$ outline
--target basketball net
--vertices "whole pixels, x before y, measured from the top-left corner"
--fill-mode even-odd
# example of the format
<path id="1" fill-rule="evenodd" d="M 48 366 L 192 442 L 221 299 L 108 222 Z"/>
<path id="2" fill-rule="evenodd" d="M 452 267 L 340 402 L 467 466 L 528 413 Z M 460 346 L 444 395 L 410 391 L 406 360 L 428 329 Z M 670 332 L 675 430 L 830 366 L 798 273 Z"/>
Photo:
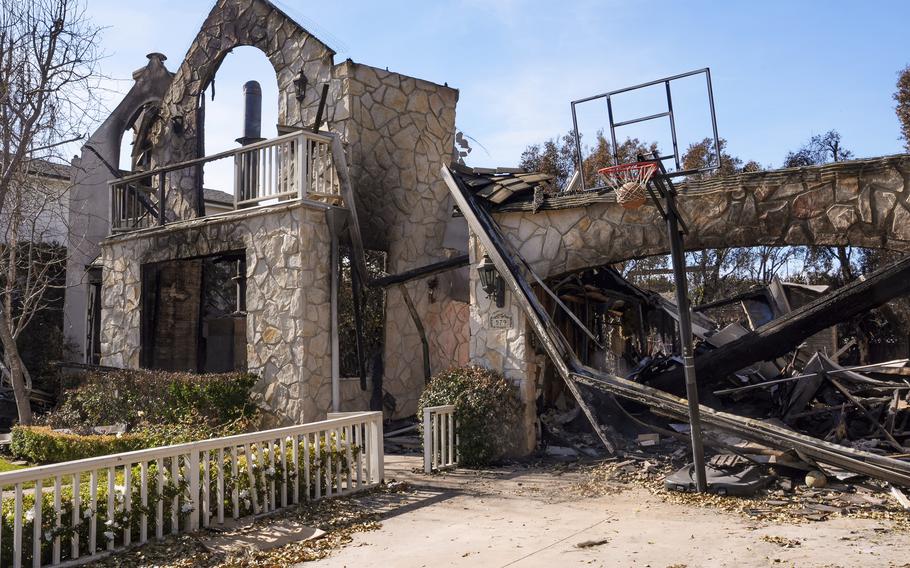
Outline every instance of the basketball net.
<path id="1" fill-rule="evenodd" d="M 626 209 L 637 209 L 648 200 L 647 184 L 658 168 L 655 162 L 635 162 L 599 169 L 598 173 L 604 176 L 609 187 L 613 189 L 618 203 Z"/>

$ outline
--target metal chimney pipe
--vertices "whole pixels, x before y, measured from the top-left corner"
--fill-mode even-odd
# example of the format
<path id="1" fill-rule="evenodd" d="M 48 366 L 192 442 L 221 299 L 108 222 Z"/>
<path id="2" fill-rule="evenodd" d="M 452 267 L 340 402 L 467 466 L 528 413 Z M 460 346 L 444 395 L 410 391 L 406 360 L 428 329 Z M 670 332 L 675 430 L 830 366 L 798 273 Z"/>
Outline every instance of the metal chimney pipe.
<path id="1" fill-rule="evenodd" d="M 241 144 L 245 145 L 262 140 L 261 133 L 262 93 L 260 84 L 256 80 L 252 80 L 245 83 L 243 87 L 244 99 L 244 114 L 243 137 L 236 140 Z"/>

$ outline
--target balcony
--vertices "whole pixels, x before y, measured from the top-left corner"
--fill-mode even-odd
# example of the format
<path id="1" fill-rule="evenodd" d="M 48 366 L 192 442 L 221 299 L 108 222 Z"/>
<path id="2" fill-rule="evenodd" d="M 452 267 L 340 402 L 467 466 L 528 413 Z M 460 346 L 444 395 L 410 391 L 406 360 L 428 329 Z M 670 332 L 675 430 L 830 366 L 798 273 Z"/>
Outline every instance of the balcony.
<path id="1" fill-rule="evenodd" d="M 344 167 L 344 156 L 336 156 L 341 150 L 341 144 L 330 134 L 299 131 L 209 156 L 165 166 L 129 175 L 109 182 L 111 189 L 111 234 L 165 225 L 168 221 L 167 204 L 168 192 L 177 191 L 174 187 L 183 175 L 193 174 L 199 179 L 204 164 L 220 160 L 233 159 L 233 207 L 234 211 L 296 200 L 313 200 L 343 206 L 338 167 Z"/>

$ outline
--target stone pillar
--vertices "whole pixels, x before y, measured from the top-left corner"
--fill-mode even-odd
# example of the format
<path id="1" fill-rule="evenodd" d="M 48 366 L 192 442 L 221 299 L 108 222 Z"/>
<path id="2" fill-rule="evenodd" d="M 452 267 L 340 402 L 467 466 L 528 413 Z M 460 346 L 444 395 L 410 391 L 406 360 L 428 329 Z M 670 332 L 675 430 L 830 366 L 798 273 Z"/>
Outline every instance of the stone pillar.
<path id="1" fill-rule="evenodd" d="M 518 388 L 520 398 L 523 404 L 523 415 L 520 438 L 516 441 L 514 450 L 517 455 L 527 455 L 536 448 L 538 431 L 536 410 L 537 386 L 539 366 L 534 350 L 529 341 L 533 332 L 529 330 L 524 312 L 519 307 L 510 290 L 506 289 L 504 307 L 498 308 L 493 298 L 488 298 L 482 287 L 476 268 L 485 251 L 475 236 L 471 235 L 469 251 L 471 260 L 470 276 L 470 359 L 473 364 L 499 371 Z"/>

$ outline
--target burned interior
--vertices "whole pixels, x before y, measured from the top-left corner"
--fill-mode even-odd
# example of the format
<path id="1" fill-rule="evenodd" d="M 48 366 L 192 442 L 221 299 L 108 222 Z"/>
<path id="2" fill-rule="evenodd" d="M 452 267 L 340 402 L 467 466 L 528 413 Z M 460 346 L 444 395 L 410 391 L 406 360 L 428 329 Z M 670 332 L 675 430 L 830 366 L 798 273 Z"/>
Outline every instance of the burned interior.
<path id="1" fill-rule="evenodd" d="M 246 369 L 245 258 L 242 250 L 209 257 L 158 262 L 142 266 L 142 316 L 141 365 L 145 368 L 171 371 L 222 372 Z"/>

